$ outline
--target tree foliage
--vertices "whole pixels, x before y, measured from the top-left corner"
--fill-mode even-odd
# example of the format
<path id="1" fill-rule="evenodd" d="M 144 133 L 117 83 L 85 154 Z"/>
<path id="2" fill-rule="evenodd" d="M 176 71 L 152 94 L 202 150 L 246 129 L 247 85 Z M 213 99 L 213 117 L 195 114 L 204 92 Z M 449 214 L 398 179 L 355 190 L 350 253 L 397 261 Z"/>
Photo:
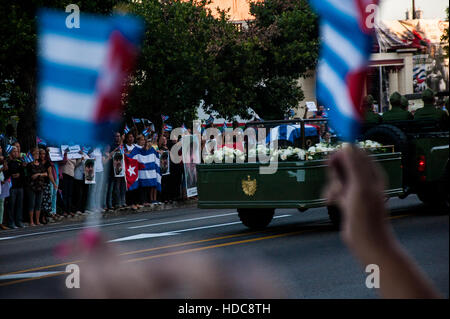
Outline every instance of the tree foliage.
<path id="1" fill-rule="evenodd" d="M 36 77 L 37 73 L 36 38 L 36 16 L 38 8 L 44 7 L 64 10 L 70 2 L 59 0 L 35 0 L 25 1 L 1 0 L 0 14 L 0 109 L 2 113 L 7 112 L 3 117 L 18 113 L 20 119 L 17 130 L 17 134 L 25 150 L 35 144 L 34 138 L 36 131 Z M 80 7 L 81 19 L 83 12 L 87 12 L 107 14 L 111 13 L 118 1 L 110 0 L 83 0 L 75 2 Z M 5 105 L 12 106 L 14 110 L 3 111 Z"/>
<path id="2" fill-rule="evenodd" d="M 314 68 L 317 59 L 318 45 L 317 19 L 305 0 L 268 0 L 251 3 L 251 12 L 256 19 L 249 22 L 249 27 L 239 30 L 229 19 L 228 12 L 219 12 L 219 18 L 206 8 L 207 0 L 151 0 L 135 1 L 89 0 L 76 2 L 81 9 L 81 20 L 83 12 L 89 12 L 109 14 L 116 8 L 129 11 L 142 17 L 146 24 L 146 32 L 136 70 L 130 78 L 130 88 L 125 99 L 127 118 L 134 116 L 148 118 L 158 124 L 161 114 L 168 114 L 171 118 L 170 124 L 174 126 L 189 122 L 196 117 L 196 109 L 202 103 L 207 112 L 217 111 L 221 116 L 230 119 L 236 115 L 249 119 L 248 108 L 252 108 L 264 119 L 279 118 L 289 109 L 298 105 L 303 96 L 298 80 L 308 70 Z M 18 134 L 26 149 L 33 145 L 36 125 L 36 12 L 39 7 L 51 7 L 63 10 L 68 3 L 58 0 L 35 0 L 24 2 L 8 0 L 2 0 L 0 11 L 0 104 L 12 105 L 20 117 Z"/>

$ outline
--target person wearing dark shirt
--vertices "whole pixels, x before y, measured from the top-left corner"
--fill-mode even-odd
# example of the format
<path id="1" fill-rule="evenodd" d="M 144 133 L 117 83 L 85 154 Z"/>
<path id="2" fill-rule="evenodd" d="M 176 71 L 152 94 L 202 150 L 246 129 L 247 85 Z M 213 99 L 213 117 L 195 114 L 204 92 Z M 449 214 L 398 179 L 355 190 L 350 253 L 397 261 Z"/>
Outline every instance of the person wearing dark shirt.
<path id="1" fill-rule="evenodd" d="M 384 123 L 388 122 L 397 121 L 411 120 L 413 119 L 413 115 L 408 111 L 403 109 L 402 106 L 402 97 L 398 92 L 394 92 L 391 96 L 390 98 L 390 102 L 392 107 L 390 111 L 385 112 L 382 117 Z"/>
<path id="2" fill-rule="evenodd" d="M 42 196 L 45 184 L 48 174 L 46 168 L 40 161 L 38 148 L 34 148 L 31 152 L 34 159 L 33 162 L 29 163 L 27 166 L 29 181 L 28 202 L 30 223 L 30 226 L 41 225 L 40 220 L 40 215 L 42 200 Z"/>
<path id="3" fill-rule="evenodd" d="M 5 180 L 11 177 L 11 184 L 10 195 L 8 203 L 8 228 L 14 228 L 23 227 L 22 220 L 23 197 L 24 177 L 25 176 L 24 169 L 22 163 L 19 159 L 19 153 L 16 147 L 13 147 L 7 164 L 8 168 L 5 172 Z"/>
<path id="4" fill-rule="evenodd" d="M 363 103 L 363 111 L 365 111 L 364 118 L 365 122 L 371 124 L 377 124 L 381 123 L 382 119 L 380 115 L 379 114 L 374 112 L 373 105 L 374 101 L 373 96 L 369 95 L 364 98 Z"/>

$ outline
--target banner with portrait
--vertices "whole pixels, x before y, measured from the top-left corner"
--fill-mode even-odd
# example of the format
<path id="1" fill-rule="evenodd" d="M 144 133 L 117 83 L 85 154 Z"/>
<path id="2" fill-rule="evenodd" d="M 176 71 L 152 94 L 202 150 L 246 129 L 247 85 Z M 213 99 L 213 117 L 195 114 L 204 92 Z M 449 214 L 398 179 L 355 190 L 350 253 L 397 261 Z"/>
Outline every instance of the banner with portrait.
<path id="1" fill-rule="evenodd" d="M 87 159 L 84 164 L 84 172 L 85 184 L 95 184 L 95 160 L 93 159 Z"/>
<path id="2" fill-rule="evenodd" d="M 123 154 L 120 152 L 116 152 L 113 154 L 112 161 L 113 165 L 114 177 L 125 177 L 125 171 L 124 154 Z"/>
<path id="3" fill-rule="evenodd" d="M 168 175 L 170 174 L 170 152 L 168 151 L 163 151 L 160 156 L 160 172 L 161 176 Z"/>
<path id="4" fill-rule="evenodd" d="M 197 172 L 196 165 L 200 163 L 200 145 L 198 137 L 195 135 L 186 135 L 182 137 L 182 155 L 184 167 L 185 181 L 186 191 L 187 197 L 197 196 Z"/>

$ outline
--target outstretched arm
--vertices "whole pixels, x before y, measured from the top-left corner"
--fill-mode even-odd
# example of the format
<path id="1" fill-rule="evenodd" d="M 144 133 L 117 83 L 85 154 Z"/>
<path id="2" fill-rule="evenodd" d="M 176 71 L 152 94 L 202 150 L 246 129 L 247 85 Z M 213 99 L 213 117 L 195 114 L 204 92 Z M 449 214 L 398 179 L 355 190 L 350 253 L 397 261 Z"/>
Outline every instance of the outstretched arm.
<path id="1" fill-rule="evenodd" d="M 352 252 L 364 266 L 371 264 L 377 264 L 380 270 L 380 291 L 382 298 L 439 298 L 439 296 L 426 276 L 407 254 L 395 237 L 387 218 L 387 213 L 384 206 L 384 200 L 385 178 L 381 169 L 377 163 L 373 162 L 365 152 L 352 146 L 348 146 L 333 155 L 329 163 L 329 175 L 330 179 L 325 195 L 329 202 L 338 205 L 342 213 L 342 239 Z"/>

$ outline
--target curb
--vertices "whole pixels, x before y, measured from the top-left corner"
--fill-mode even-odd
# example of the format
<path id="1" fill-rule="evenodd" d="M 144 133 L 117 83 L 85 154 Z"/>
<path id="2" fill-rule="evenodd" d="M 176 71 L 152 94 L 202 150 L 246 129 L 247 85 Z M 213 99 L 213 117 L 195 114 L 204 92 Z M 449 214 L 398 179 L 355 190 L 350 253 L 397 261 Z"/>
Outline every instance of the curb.
<path id="1" fill-rule="evenodd" d="M 126 216 L 133 215 L 141 213 L 147 213 L 157 211 L 162 211 L 183 208 L 188 208 L 197 207 L 197 200 L 186 200 L 188 201 L 183 201 L 164 204 L 158 205 L 153 205 L 149 207 L 145 207 L 135 210 L 128 208 L 124 208 L 102 213 L 102 219 L 107 219 L 122 216 Z M 81 222 L 85 221 L 90 214 L 89 213 L 85 213 L 81 215 L 69 216 L 58 219 L 54 219 L 50 217 L 49 222 L 46 224 L 49 225 L 56 223 L 74 221 Z"/>

